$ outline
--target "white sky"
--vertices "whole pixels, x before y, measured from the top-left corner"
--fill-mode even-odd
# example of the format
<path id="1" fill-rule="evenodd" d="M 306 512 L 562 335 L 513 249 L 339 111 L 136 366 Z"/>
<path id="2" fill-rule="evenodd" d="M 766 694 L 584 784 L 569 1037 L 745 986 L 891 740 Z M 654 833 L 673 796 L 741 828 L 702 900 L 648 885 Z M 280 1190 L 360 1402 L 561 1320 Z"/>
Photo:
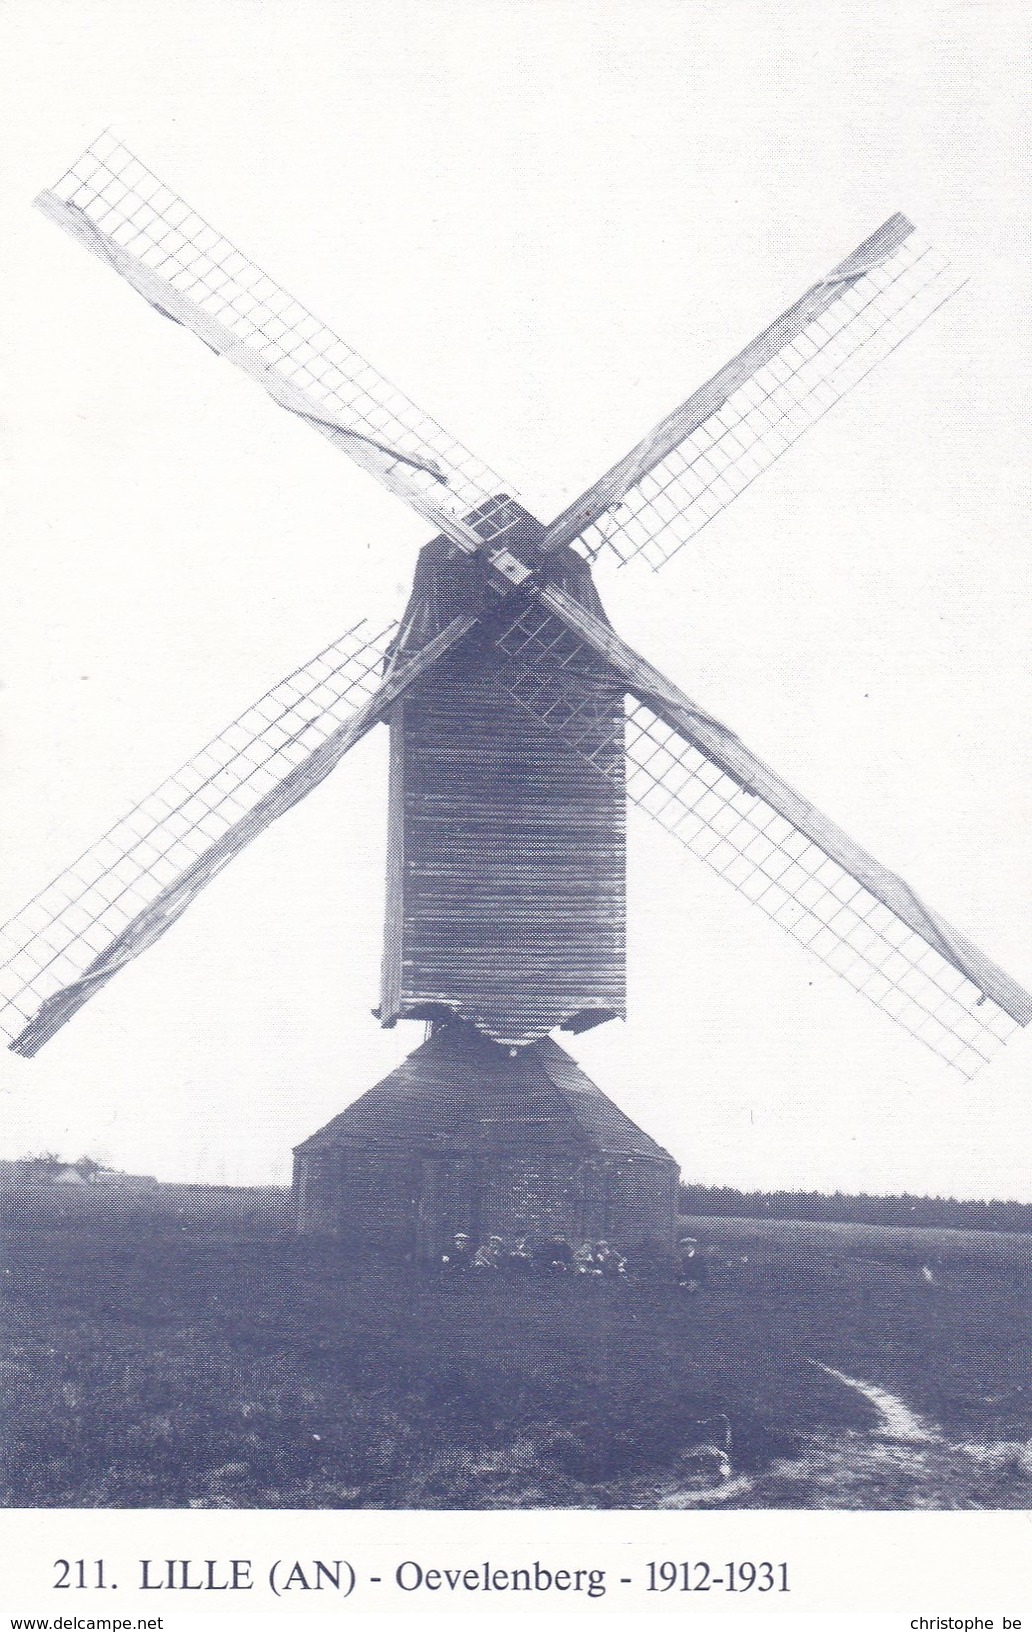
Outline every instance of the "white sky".
<path id="1" fill-rule="evenodd" d="M 432 413 L 502 471 L 546 520 L 896 208 L 973 276 L 971 284 L 660 574 L 600 569 L 599 589 L 624 635 L 1025 985 L 1031 984 L 1029 480 L 1027 26 L 1011 5 L 501 3 L 78 4 L 7 5 L 3 137 L 4 558 L 0 920 L 259 694 L 361 615 L 384 619 L 399 610 L 425 526 L 329 446 L 147 305 L 28 206 L 108 123 L 170 185 Z M 418 1025 L 381 1033 L 374 1022 L 383 890 L 385 734 L 382 730 L 212 886 L 168 937 L 103 991 L 32 1061 L 0 1056 L 0 1155 L 50 1148 L 172 1178 L 284 1181 L 291 1147 L 382 1076 L 422 1039 Z M 568 1042 L 583 1067 L 703 1183 L 1029 1196 L 1031 1037 L 1024 1034 L 968 1085 L 784 936 L 642 815 L 632 814 L 630 1020 Z"/>

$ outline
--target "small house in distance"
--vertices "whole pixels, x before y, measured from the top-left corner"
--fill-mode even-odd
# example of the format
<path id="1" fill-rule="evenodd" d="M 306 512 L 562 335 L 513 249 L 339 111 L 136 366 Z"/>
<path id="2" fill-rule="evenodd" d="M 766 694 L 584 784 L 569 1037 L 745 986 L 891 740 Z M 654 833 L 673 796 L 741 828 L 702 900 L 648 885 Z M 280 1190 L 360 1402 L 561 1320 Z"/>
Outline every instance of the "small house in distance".
<path id="1" fill-rule="evenodd" d="M 393 1072 L 295 1149 L 294 1186 L 298 1228 L 302 1233 L 334 1237 L 355 1250 L 384 1251 L 425 1261 L 435 1258 L 458 1229 L 478 1240 L 488 1235 L 608 1239 L 629 1254 L 665 1259 L 672 1250 L 680 1171 L 672 1157 L 625 1116 L 549 1037 L 517 1050 L 497 1044 L 461 1020 L 436 1024 L 429 1039 Z"/>
<path id="2" fill-rule="evenodd" d="M 90 1158 L 81 1158 L 75 1162 L 67 1162 L 55 1156 L 44 1155 L 13 1161 L 0 1161 L 0 1188 L 30 1183 L 76 1188 L 89 1188 L 99 1186 L 116 1187 L 121 1190 L 156 1192 L 159 1183 L 154 1176 L 128 1173 L 105 1167 Z"/>

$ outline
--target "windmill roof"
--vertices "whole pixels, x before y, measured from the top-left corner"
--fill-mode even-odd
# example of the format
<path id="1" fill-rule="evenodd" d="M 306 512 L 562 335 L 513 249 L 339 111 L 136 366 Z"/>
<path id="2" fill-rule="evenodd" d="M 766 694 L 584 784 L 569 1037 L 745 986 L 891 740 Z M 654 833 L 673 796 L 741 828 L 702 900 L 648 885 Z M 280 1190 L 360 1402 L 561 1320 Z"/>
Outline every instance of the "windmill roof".
<path id="1" fill-rule="evenodd" d="M 446 535 L 439 535 L 423 546 L 417 559 L 411 594 L 400 624 L 399 649 L 408 654 L 419 650 L 442 631 L 457 615 L 483 615 L 497 609 L 497 598 L 488 587 L 489 571 L 482 555 L 466 556 Z M 517 502 L 502 494 L 491 504 L 508 513 L 512 529 L 505 534 L 505 542 L 527 566 L 539 569 L 540 580 L 559 587 L 606 625 L 608 620 L 593 581 L 589 562 L 566 545 L 544 558 L 537 547 L 546 529 Z M 479 512 L 475 511 L 465 519 L 475 527 Z"/>
<path id="2" fill-rule="evenodd" d="M 296 1148 L 309 1154 L 341 1145 L 425 1145 L 430 1148 L 487 1151 L 519 1144 L 535 1148 L 574 1149 L 670 1160 L 667 1152 L 632 1122 L 553 1040 L 547 1038 L 511 1053 L 463 1022 L 456 1022 L 440 1027 L 394 1071 Z"/>

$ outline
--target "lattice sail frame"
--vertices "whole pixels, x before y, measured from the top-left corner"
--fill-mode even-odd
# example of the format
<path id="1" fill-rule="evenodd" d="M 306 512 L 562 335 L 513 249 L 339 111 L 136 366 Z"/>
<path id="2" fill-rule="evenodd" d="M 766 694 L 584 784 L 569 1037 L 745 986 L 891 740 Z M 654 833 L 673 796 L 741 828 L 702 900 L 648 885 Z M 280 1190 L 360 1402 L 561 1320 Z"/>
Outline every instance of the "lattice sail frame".
<path id="1" fill-rule="evenodd" d="M 517 670 L 506 686 L 511 696 L 608 777 L 626 776 L 627 796 L 689 849 L 869 1000 L 969 1080 L 1029 1018 L 1027 993 L 1020 1021 L 985 992 L 958 963 L 952 962 L 771 804 L 731 775 L 630 691 L 624 730 L 600 742 L 598 700 L 579 672 L 587 649 L 561 621 L 537 605 L 526 607 L 497 641 Z M 901 883 L 885 871 L 886 881 Z"/>
<path id="2" fill-rule="evenodd" d="M 905 217 L 893 217 L 659 426 L 552 524 L 545 539 L 546 549 L 570 542 L 589 558 L 608 548 L 623 563 L 639 558 L 657 570 L 689 542 L 861 380 L 965 284 L 945 257 L 922 240 Z"/>
<path id="3" fill-rule="evenodd" d="M 506 483 L 414 405 L 186 205 L 117 140 L 105 133 L 38 203 L 49 217 L 107 262 L 153 305 L 259 381 L 279 405 L 298 414 L 466 549 L 501 536 L 508 517 L 493 501 Z M 589 556 L 608 543 L 623 561 L 639 556 L 661 566 L 960 286 L 943 259 L 918 241 L 905 217 L 894 217 L 663 423 L 546 530 L 545 550 L 572 542 Z M 1010 998 L 1010 1010 L 999 1004 L 756 793 L 736 781 L 639 697 L 628 728 L 631 796 L 793 934 L 965 1074 L 970 1074 L 1014 1026 L 1032 1017 Z M 121 832 L 106 836 L 134 842 L 87 884 L 73 868 L 12 920 L 18 989 L 0 988 L 0 1021 L 12 1010 L 25 1019 L 24 994 L 57 984 L 12 1045 L 30 1054 L 119 966 L 100 952 L 82 967 L 90 906 L 118 921 L 118 903 L 132 904 L 136 886 L 116 873 L 157 830 Z M 337 762 L 318 749 L 215 840 L 107 944 L 134 941 L 130 957 L 154 939 L 221 865 Z M 571 696 L 549 636 L 512 692 L 583 750 L 585 696 Z M 590 762 L 611 776 L 617 767 L 592 718 Z M 990 965 L 894 880 L 917 915 Z M 117 882 L 114 897 L 84 900 L 75 891 Z M 524 652 L 526 630 L 509 643 Z M 1001 971 L 997 989 L 1016 990 Z M 346 725 L 330 735 L 347 744 Z"/>
<path id="4" fill-rule="evenodd" d="M 396 626 L 371 634 L 359 623 L 264 695 L 109 830 L 0 929 L 0 1027 L 17 1053 L 32 1054 L 104 982 L 180 913 L 212 876 L 281 812 L 277 804 L 263 811 L 263 804 L 293 782 L 294 801 L 326 773 L 318 757 L 378 692 Z M 162 897 L 192 875 L 192 879 L 161 914 Z M 124 956 L 105 957 L 125 937 Z"/>
<path id="5" fill-rule="evenodd" d="M 107 262 L 162 313 L 189 328 L 212 349 L 256 378 L 279 405 L 301 416 L 449 536 L 476 541 L 500 538 L 508 524 L 501 516 L 494 531 L 482 520 L 474 536 L 464 521 L 471 511 L 486 512 L 494 495 L 513 488 L 413 402 L 206 221 L 113 136 L 105 132 L 36 203 L 47 216 Z"/>

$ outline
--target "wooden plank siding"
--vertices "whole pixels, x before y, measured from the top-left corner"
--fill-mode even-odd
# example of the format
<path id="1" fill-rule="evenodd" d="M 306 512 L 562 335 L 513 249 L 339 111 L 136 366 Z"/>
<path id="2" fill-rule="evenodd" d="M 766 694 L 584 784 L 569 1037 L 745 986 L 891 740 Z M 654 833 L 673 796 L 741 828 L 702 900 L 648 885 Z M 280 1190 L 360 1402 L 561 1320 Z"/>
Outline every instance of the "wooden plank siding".
<path id="1" fill-rule="evenodd" d="M 391 712 L 388 879 L 380 1016 L 386 1026 L 403 1017 L 436 1019 L 455 1013 L 501 1044 L 521 1046 L 562 1025 L 577 1030 L 625 1013 L 625 791 L 622 778 L 606 778 L 506 692 L 517 671 L 495 642 L 514 614 L 489 588 L 487 566 L 440 537 L 421 550 L 397 648 L 403 666 L 439 639 L 441 629 L 479 614 L 479 622 L 397 701 Z M 587 650 L 576 671 L 596 697 L 599 745 L 622 731 L 624 689 L 603 660 Z M 562 550 L 547 562 L 545 580 L 595 620 L 608 627 L 585 560 Z M 540 566 L 541 524 L 502 495 L 494 503 L 508 517 L 515 548 L 530 567 Z"/>
<path id="2" fill-rule="evenodd" d="M 494 645 L 489 619 L 397 706 L 391 720 L 390 854 L 381 1015 L 383 1021 L 456 1012 L 498 1042 L 521 1045 L 564 1023 L 575 1028 L 623 1014 L 625 1006 L 625 793 L 621 782 L 607 779 L 504 693 L 510 662 Z M 622 689 L 614 685 L 600 741 L 623 721 Z"/>

